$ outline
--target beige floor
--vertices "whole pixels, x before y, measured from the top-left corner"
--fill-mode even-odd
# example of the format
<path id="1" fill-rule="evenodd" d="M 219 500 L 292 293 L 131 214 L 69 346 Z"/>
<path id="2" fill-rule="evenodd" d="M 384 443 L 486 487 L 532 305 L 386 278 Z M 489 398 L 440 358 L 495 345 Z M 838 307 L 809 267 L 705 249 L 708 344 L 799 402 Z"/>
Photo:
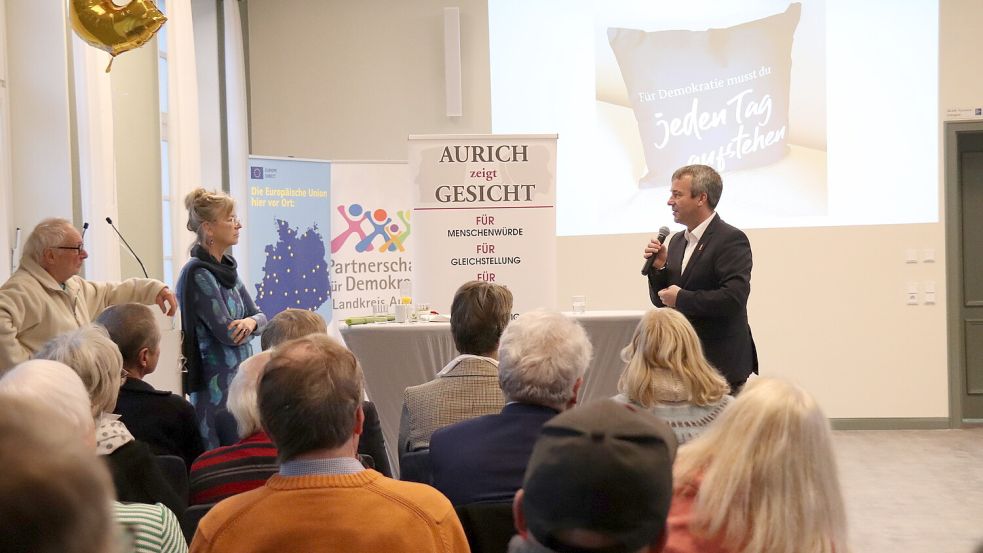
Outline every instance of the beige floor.
<path id="1" fill-rule="evenodd" d="M 848 515 L 852 553 L 975 553 L 983 544 L 983 427 L 964 430 L 899 431 L 836 431 L 834 436 Z"/>

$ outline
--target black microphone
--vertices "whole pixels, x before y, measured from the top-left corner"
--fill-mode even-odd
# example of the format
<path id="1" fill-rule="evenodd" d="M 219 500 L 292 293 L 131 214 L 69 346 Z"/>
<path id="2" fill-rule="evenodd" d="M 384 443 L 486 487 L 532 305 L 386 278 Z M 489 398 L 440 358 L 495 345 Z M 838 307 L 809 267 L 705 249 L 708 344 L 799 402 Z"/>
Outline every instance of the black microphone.
<path id="1" fill-rule="evenodd" d="M 120 232 L 115 226 L 111 218 L 106 216 L 106 221 L 113 229 L 131 254 L 140 266 L 146 278 L 150 278 L 148 274 L 143 263 L 130 246 Z"/>
<path id="2" fill-rule="evenodd" d="M 84 222 L 82 228 L 81 238 L 82 238 L 84 242 L 84 237 L 87 230 L 89 226 L 89 222 Z"/>
<path id="3" fill-rule="evenodd" d="M 662 226 L 659 230 L 657 241 L 662 245 L 671 232 L 667 226 Z M 643 276 L 647 276 L 650 272 L 652 268 L 652 265 L 654 254 L 653 257 L 646 258 L 641 273 Z"/>

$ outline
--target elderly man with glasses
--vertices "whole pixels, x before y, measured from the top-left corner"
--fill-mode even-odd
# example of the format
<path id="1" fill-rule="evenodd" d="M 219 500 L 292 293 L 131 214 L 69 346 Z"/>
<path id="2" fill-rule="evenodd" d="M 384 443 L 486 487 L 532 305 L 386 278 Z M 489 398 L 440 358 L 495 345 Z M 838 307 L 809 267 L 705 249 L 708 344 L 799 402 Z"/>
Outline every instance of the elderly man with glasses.
<path id="1" fill-rule="evenodd" d="M 82 263 L 88 256 L 83 244 L 82 235 L 65 219 L 52 218 L 41 221 L 33 230 L 26 241 L 18 270 L 0 288 L 0 374 L 27 359 L 53 336 L 85 326 L 109 305 L 133 302 L 147 304 L 155 303 L 169 316 L 175 313 L 177 304 L 175 295 L 165 284 L 157 280 L 132 278 L 118 283 L 90 282 L 78 276 Z"/>

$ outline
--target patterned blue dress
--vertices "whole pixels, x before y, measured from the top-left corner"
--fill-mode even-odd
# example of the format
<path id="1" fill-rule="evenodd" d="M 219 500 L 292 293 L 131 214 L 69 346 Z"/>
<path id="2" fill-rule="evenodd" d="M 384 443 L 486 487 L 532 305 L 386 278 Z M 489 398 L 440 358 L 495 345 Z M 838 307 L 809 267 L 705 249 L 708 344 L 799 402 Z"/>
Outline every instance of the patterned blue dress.
<path id="1" fill-rule="evenodd" d="M 241 280 L 237 279 L 234 288 L 222 287 L 213 274 L 204 268 L 196 268 L 190 276 L 188 295 L 197 311 L 194 331 L 198 340 L 204 389 L 190 392 L 191 402 L 194 406 L 202 435 L 206 443 L 206 450 L 220 446 L 214 422 L 215 414 L 226 407 L 229 385 L 240 363 L 253 354 L 248 340 L 239 345 L 235 344 L 228 326 L 234 320 L 251 317 L 258 323 L 253 335 L 260 334 L 267 324 L 267 318 L 256 305 Z"/>

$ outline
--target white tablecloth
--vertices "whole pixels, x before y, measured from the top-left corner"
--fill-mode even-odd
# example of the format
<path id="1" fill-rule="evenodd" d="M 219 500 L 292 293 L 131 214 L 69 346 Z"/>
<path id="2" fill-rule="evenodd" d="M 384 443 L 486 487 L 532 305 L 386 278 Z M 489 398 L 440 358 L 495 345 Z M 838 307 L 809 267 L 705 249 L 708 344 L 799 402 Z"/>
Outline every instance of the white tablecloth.
<path id="1" fill-rule="evenodd" d="M 458 354 L 454 346 L 448 322 L 430 322 L 426 323 L 383 323 L 348 326 L 342 325 L 340 329 L 346 343 L 359 360 L 364 371 L 368 395 L 377 406 L 387 446 L 397 442 L 403 389 L 431 380 L 437 372 Z M 582 324 L 589 336 L 593 346 L 593 360 L 587 372 L 580 396 L 580 402 L 585 403 L 594 399 L 612 396 L 616 393 L 617 382 L 624 365 L 620 358 L 620 350 L 629 343 L 633 332 L 642 315 L 643 311 L 591 311 L 580 314 L 565 313 Z M 389 447 L 390 462 L 395 470 L 398 465 L 393 449 Z"/>

